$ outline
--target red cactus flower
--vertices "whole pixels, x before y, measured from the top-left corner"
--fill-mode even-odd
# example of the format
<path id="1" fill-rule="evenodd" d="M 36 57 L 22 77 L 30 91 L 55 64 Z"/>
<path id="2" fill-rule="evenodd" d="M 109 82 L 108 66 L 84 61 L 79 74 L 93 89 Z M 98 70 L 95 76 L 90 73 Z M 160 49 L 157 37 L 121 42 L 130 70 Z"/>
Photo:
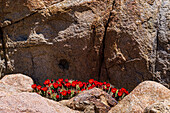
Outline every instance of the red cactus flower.
<path id="1" fill-rule="evenodd" d="M 128 91 L 124 91 L 124 92 L 127 96 L 129 93 Z"/>
<path id="2" fill-rule="evenodd" d="M 94 84 L 92 86 L 93 88 L 96 87 Z"/>
<path id="3" fill-rule="evenodd" d="M 87 89 L 83 89 L 80 91 L 85 91 Z"/>
<path id="4" fill-rule="evenodd" d="M 104 85 L 106 85 L 106 82 L 103 82 Z"/>
<path id="5" fill-rule="evenodd" d="M 75 81 L 72 82 L 72 87 L 76 87 L 77 82 Z"/>
<path id="6" fill-rule="evenodd" d="M 46 91 L 49 89 L 47 87 L 43 87 L 42 89 L 41 87 L 41 90 Z"/>
<path id="7" fill-rule="evenodd" d="M 98 86 L 98 81 L 94 81 L 95 86 Z"/>
<path id="8" fill-rule="evenodd" d="M 87 88 L 89 89 L 88 90 L 95 88 L 91 86 Z"/>
<path id="9" fill-rule="evenodd" d="M 112 93 L 116 93 L 117 89 L 116 88 L 112 88 L 111 91 Z"/>
<path id="10" fill-rule="evenodd" d="M 51 83 L 53 83 L 53 81 L 55 80 L 51 79 Z"/>
<path id="11" fill-rule="evenodd" d="M 65 90 L 64 90 L 60 93 L 64 96 L 68 95 L 67 94 L 67 91 Z"/>
<path id="12" fill-rule="evenodd" d="M 127 90 L 125 88 L 121 88 L 121 90 L 123 93 Z"/>
<path id="13" fill-rule="evenodd" d="M 38 84 L 37 89 L 40 90 L 41 88 L 40 84 L 39 86 Z"/>
<path id="14" fill-rule="evenodd" d="M 80 85 L 79 83 L 79 87 L 82 88 L 83 86 L 82 82 Z"/>
<path id="15" fill-rule="evenodd" d="M 60 84 L 57 85 L 61 88 L 62 86 L 61 82 Z"/>
<path id="16" fill-rule="evenodd" d="M 65 79 L 66 84 L 68 81 L 68 79 Z"/>
<path id="17" fill-rule="evenodd" d="M 95 79 L 89 79 L 89 83 L 92 84 L 93 84 L 94 80 Z"/>
<path id="18" fill-rule="evenodd" d="M 54 88 L 58 88 L 59 84 L 58 86 L 58 83 L 53 83 L 53 86 Z"/>
<path id="19" fill-rule="evenodd" d="M 119 98 L 121 96 L 122 96 L 123 93 L 120 91 L 118 93 Z"/>
<path id="20" fill-rule="evenodd" d="M 59 95 L 56 95 L 56 99 L 59 99 Z"/>
<path id="21" fill-rule="evenodd" d="M 37 85 L 35 84 L 34 83 L 31 87 L 34 89 L 35 89 Z"/>
<path id="22" fill-rule="evenodd" d="M 50 82 L 50 80 L 48 78 L 44 83 L 44 85 L 48 85 Z"/>
<path id="23" fill-rule="evenodd" d="M 69 96 L 71 93 L 71 91 L 69 90 L 67 92 Z"/>
<path id="24" fill-rule="evenodd" d="M 52 93 L 54 93 L 54 90 L 52 90 Z"/>
<path id="25" fill-rule="evenodd" d="M 49 83 L 48 86 L 50 87 L 54 84 L 51 83 Z"/>
<path id="26" fill-rule="evenodd" d="M 110 86 L 109 82 L 108 84 L 107 82 L 106 87 L 109 88 Z"/>
<path id="27" fill-rule="evenodd" d="M 72 84 L 68 82 L 68 83 L 65 84 L 65 86 L 69 88 Z"/>
<path id="28" fill-rule="evenodd" d="M 63 82 L 63 78 L 58 79 L 59 82 L 62 83 Z"/>
<path id="29" fill-rule="evenodd" d="M 101 82 L 99 82 L 99 86 L 102 86 L 104 84 Z"/>

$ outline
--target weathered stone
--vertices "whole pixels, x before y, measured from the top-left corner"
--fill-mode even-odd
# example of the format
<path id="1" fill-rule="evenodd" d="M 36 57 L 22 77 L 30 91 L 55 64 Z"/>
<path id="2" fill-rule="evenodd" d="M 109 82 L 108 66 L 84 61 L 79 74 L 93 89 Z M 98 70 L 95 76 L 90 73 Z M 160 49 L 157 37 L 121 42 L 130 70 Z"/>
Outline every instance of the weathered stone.
<path id="1" fill-rule="evenodd" d="M 162 101 L 153 103 L 155 104 L 150 105 L 146 108 L 145 109 L 144 113 L 166 113 L 170 112 L 170 101 L 166 100 Z"/>
<path id="2" fill-rule="evenodd" d="M 90 0 L 64 0 L 49 6 L 43 9 L 39 10 L 37 8 L 33 8 L 36 12 L 28 16 L 22 16 L 23 20 L 18 17 L 17 22 L 16 22 L 3 28 L 4 36 L 7 40 L 8 48 L 8 64 L 12 66 L 11 70 L 7 69 L 12 73 L 16 73 L 21 72 L 29 75 L 37 82 L 42 83 L 46 78 L 56 79 L 60 77 L 71 79 L 88 80 L 89 78 L 93 78 L 97 79 L 98 77 L 100 57 L 99 53 L 104 33 L 104 21 L 107 20 L 109 13 L 111 9 L 113 0 L 108 1 L 106 0 L 96 0 L 98 1 Z M 21 7 L 27 7 L 20 3 Z M 4 18 L 8 17 L 4 14 Z"/>
<path id="3" fill-rule="evenodd" d="M 144 112 L 145 108 L 153 104 L 155 104 L 152 106 L 158 105 L 155 103 L 159 102 L 164 101 L 170 102 L 170 90 L 164 86 L 158 83 L 151 81 L 145 81 L 140 84 L 128 95 L 122 100 L 121 100 L 119 104 L 118 104 L 109 111 L 109 113 L 126 113 L 139 112 Z"/>
<path id="4" fill-rule="evenodd" d="M 2 56 L 3 61 L 7 64 L 6 69 L 3 73 L 23 73 L 29 75 L 37 82 L 42 83 L 46 78 L 56 79 L 61 77 L 71 79 L 77 79 L 86 81 L 90 78 L 99 79 L 103 81 L 108 81 L 118 87 L 124 87 L 129 90 L 131 90 L 140 83 L 145 80 L 155 80 L 167 86 L 168 88 L 170 75 L 169 64 L 169 14 L 169 0 L 108 0 L 38 0 L 28 0 L 22 1 L 16 0 L 15 2 L 12 0 L 0 0 L 0 26 L 3 31 L 3 44 L 7 51 Z"/>
<path id="5" fill-rule="evenodd" d="M 21 74 L 10 74 L 12 75 L 7 75 L 3 77 L 0 81 L 0 90 L 2 90 L 12 92 L 28 92 L 32 91 L 31 85 L 33 85 L 33 80 L 29 77 L 25 75 Z"/>
<path id="6" fill-rule="evenodd" d="M 0 92 L 0 112 L 5 113 L 23 113 L 21 112 L 28 113 L 80 113 L 77 111 L 71 110 L 71 109 L 59 103 L 52 100 L 47 99 L 35 93 L 21 92 L 23 93 L 14 93 Z"/>
<path id="7" fill-rule="evenodd" d="M 170 86 L 170 67 L 170 42 L 170 10 L 170 1 L 168 0 L 163 0 L 162 3 L 160 10 L 159 19 L 158 28 L 157 45 L 156 62 L 155 67 L 155 71 L 156 75 L 155 77 L 157 80 L 158 81 L 167 86 Z"/>
<path id="8" fill-rule="evenodd" d="M 112 107 L 116 105 L 117 103 L 117 101 L 108 94 L 100 89 L 96 88 L 93 88 L 93 89 L 81 92 L 81 93 L 74 97 L 69 100 L 65 101 L 63 101 L 59 102 L 73 109 L 80 110 L 80 111 L 84 111 L 86 113 L 107 113 L 110 109 Z"/>

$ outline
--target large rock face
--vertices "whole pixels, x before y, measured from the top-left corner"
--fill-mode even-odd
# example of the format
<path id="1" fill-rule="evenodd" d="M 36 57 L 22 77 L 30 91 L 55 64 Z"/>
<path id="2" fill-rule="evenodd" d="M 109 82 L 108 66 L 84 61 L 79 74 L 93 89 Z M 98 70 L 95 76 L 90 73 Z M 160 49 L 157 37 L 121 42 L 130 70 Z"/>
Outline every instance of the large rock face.
<path id="1" fill-rule="evenodd" d="M 0 30 L 2 31 L 0 34 L 2 44 L 1 47 L 1 56 L 6 68 L 2 73 L 15 73 L 20 72 L 29 75 L 37 82 L 41 83 L 47 78 L 55 79 L 60 77 L 72 79 L 87 80 L 90 78 L 106 80 L 119 87 L 124 87 L 131 90 L 138 84 L 144 80 L 156 80 L 168 86 L 169 82 L 169 35 L 168 36 L 169 30 L 169 12 L 168 0 L 138 0 L 134 1 L 128 0 L 53 0 L 28 0 L 22 1 L 18 0 L 14 2 L 13 0 L 0 0 Z"/>

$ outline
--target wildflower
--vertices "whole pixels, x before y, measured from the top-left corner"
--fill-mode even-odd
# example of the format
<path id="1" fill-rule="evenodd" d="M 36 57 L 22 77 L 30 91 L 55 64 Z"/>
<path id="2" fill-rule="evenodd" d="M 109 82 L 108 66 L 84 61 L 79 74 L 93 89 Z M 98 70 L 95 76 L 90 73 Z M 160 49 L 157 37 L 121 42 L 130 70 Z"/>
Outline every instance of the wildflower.
<path id="1" fill-rule="evenodd" d="M 40 84 L 39 86 L 38 84 L 37 89 L 40 90 L 41 88 Z"/>
<path id="2" fill-rule="evenodd" d="M 89 79 L 89 83 L 92 84 L 93 84 L 94 80 L 95 79 Z"/>
<path id="3" fill-rule="evenodd" d="M 43 87 L 42 89 L 41 87 L 41 90 L 46 91 L 49 89 L 47 87 Z"/>
<path id="4" fill-rule="evenodd" d="M 56 99 L 59 99 L 59 95 L 56 95 Z"/>
<path id="5" fill-rule="evenodd" d="M 67 94 L 67 91 L 65 90 L 64 90 L 60 93 L 64 96 L 68 95 Z"/>
<path id="6" fill-rule="evenodd" d="M 34 83 L 31 87 L 34 89 L 35 89 L 37 85 L 35 84 Z"/>
<path id="7" fill-rule="evenodd" d="M 63 78 L 58 79 L 59 82 L 62 83 L 63 82 Z"/>
<path id="8" fill-rule="evenodd" d="M 111 91 L 112 93 L 116 93 L 117 89 L 116 88 L 112 88 Z"/>
<path id="9" fill-rule="evenodd" d="M 72 87 L 76 87 L 77 82 L 75 81 L 72 82 Z"/>
<path id="10" fill-rule="evenodd" d="M 54 88 L 58 88 L 59 84 L 58 86 L 58 83 L 53 83 L 53 86 Z"/>
<path id="11" fill-rule="evenodd" d="M 50 82 L 50 80 L 48 78 L 44 83 L 44 85 L 48 85 Z"/>
<path id="12" fill-rule="evenodd" d="M 68 79 L 65 79 L 66 84 L 68 81 Z"/>
<path id="13" fill-rule="evenodd" d="M 109 88 L 110 86 L 109 82 L 108 84 L 107 82 L 106 87 Z"/>
<path id="14" fill-rule="evenodd" d="M 123 92 L 122 94 L 122 91 L 119 91 L 118 94 L 119 97 L 122 96 Z"/>

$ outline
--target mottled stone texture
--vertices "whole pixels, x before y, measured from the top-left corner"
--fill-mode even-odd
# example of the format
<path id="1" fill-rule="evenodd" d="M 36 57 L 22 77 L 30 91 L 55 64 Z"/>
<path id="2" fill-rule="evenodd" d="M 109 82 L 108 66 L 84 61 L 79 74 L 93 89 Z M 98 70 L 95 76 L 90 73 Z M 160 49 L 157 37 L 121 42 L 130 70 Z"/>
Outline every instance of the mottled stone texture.
<path id="1" fill-rule="evenodd" d="M 15 2 L 12 0 L 0 0 L 0 28 L 3 32 L 1 48 L 2 63 L 6 64 L 6 70 L 2 73 L 15 73 L 20 72 L 29 75 L 37 82 L 41 82 L 48 78 L 55 79 L 62 77 L 65 78 L 82 80 L 86 81 L 91 78 L 109 81 L 117 87 L 124 87 L 131 90 L 141 82 L 145 80 L 156 80 L 163 84 L 168 86 L 169 82 L 169 36 L 169 1 L 167 0 L 85 0 L 16 0 Z"/>
<path id="2" fill-rule="evenodd" d="M 108 113 L 145 113 L 167 113 L 169 112 L 165 112 L 169 109 L 170 99 L 170 90 L 164 86 L 156 82 L 152 81 L 145 81 L 141 83 L 133 90 L 133 91 L 122 100 L 116 106 L 111 109 Z"/>
<path id="3" fill-rule="evenodd" d="M 61 103 L 72 109 L 78 110 L 83 112 L 84 113 L 108 113 L 108 111 L 118 103 L 113 97 L 104 91 L 100 89 L 96 88 L 92 88 L 94 89 L 84 91 L 69 100 L 64 100 L 59 102 Z"/>

